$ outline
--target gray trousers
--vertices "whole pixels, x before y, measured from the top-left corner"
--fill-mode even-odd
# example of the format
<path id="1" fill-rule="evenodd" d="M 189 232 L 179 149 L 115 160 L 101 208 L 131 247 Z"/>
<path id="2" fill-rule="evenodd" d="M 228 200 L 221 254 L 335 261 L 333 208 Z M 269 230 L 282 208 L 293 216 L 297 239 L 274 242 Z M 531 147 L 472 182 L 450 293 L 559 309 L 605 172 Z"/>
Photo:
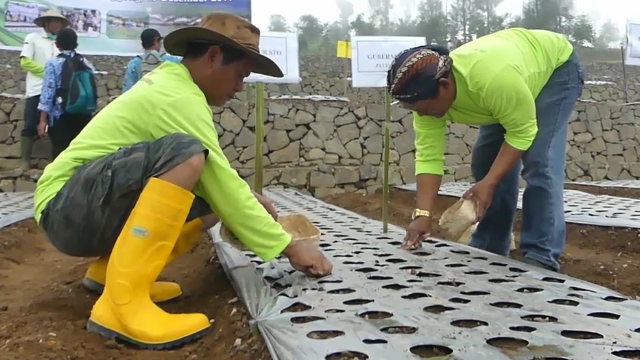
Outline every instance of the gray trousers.
<path id="1" fill-rule="evenodd" d="M 79 167 L 54 198 L 50 200 L 41 215 L 40 224 L 53 246 L 66 255 L 80 257 L 95 257 L 109 255 L 140 194 L 150 178 L 159 176 L 181 164 L 202 151 L 207 155 L 208 151 L 198 139 L 185 134 L 178 133 L 165 136 L 152 142 L 141 142 L 119 150 L 111 154 Z M 204 199 L 196 196 L 186 222 L 213 213 Z"/>

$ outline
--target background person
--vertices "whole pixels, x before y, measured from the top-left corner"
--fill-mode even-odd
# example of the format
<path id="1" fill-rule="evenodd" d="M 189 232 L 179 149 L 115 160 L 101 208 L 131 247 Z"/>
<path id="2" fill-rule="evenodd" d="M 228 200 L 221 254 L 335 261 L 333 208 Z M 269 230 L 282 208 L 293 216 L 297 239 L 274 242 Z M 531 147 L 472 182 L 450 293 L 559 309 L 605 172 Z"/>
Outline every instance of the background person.
<path id="1" fill-rule="evenodd" d="M 411 249 L 421 246 L 421 241 L 431 233 L 431 213 L 443 175 L 446 121 L 480 126 L 480 131 L 472 152 L 472 172 L 476 182 L 464 196 L 475 200 L 480 221 L 471 241 L 472 246 L 505 256 L 509 254 L 511 231 L 517 207 L 520 170 L 527 185 L 524 193 L 520 251 L 529 264 L 553 270 L 559 270 L 558 259 L 564 250 L 566 233 L 564 218 L 563 190 L 565 174 L 565 151 L 568 121 L 575 104 L 582 91 L 584 76 L 572 46 L 565 36 L 548 31 L 513 28 L 488 35 L 463 45 L 452 52 L 440 47 L 423 46 L 407 50 L 396 57 L 388 73 L 388 90 L 406 108 L 414 112 L 417 188 L 417 207 L 407 231 L 404 246 Z"/>
<path id="2" fill-rule="evenodd" d="M 48 10 L 33 21 L 41 30 L 26 35 L 20 58 L 20 64 L 22 69 L 27 72 L 26 81 L 26 95 L 24 115 L 25 120 L 25 124 L 21 134 L 21 167 L 24 171 L 29 169 L 33 144 L 37 135 L 37 128 L 40 117 L 38 106 L 42 89 L 45 65 L 48 60 L 58 55 L 59 51 L 55 43 L 56 33 L 69 25 L 69 21 L 61 14 L 54 10 Z"/>
<path id="3" fill-rule="evenodd" d="M 125 79 L 122 92 L 126 92 L 143 76 L 150 72 L 165 61 L 173 62 L 177 63 L 181 61 L 181 57 L 171 56 L 161 51 L 163 38 L 157 29 L 146 29 L 142 31 L 140 38 L 144 50 L 143 54 L 137 56 L 128 63 Z"/>
<path id="4" fill-rule="evenodd" d="M 40 118 L 38 129 L 39 136 L 44 137 L 48 135 L 51 141 L 52 149 L 52 159 L 54 159 L 69 146 L 70 142 L 76 137 L 91 119 L 96 110 L 97 100 L 97 95 L 94 74 L 95 70 L 92 64 L 85 58 L 76 52 L 78 45 L 76 32 L 71 28 L 66 28 L 59 31 L 55 42 L 60 51 L 59 55 L 48 61 L 45 67 L 44 82 L 39 104 Z"/>

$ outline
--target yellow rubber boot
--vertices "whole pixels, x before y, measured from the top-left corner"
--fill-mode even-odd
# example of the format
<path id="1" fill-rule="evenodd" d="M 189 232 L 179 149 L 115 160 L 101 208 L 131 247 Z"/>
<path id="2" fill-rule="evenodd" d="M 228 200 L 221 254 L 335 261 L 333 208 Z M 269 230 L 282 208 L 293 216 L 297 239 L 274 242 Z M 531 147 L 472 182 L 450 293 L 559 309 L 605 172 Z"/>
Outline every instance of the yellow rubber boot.
<path id="1" fill-rule="evenodd" d="M 184 224 L 179 237 L 167 261 L 167 265 L 192 249 L 202 235 L 202 223 L 201 219 L 197 218 Z M 89 291 L 100 295 L 103 291 L 106 280 L 106 273 L 109 257 L 105 256 L 98 259 L 91 264 L 88 269 L 82 282 L 83 287 Z M 171 282 L 156 281 L 151 286 L 150 297 L 153 302 L 159 303 L 173 300 L 182 295 L 182 291 L 180 287 L 177 283 Z"/>
<path id="2" fill-rule="evenodd" d="M 202 229 L 203 223 L 200 218 L 197 218 L 185 224 L 184 225 L 180 235 L 169 257 L 167 262 L 169 263 L 173 261 L 177 258 L 185 254 L 190 251 L 201 238 L 203 233 Z"/>
<path id="3" fill-rule="evenodd" d="M 82 281 L 82 284 L 84 288 L 93 293 L 102 294 L 104 290 L 104 286 L 106 279 L 107 266 L 109 261 L 109 255 L 98 259 L 90 265 Z M 150 294 L 151 301 L 158 303 L 166 302 L 177 298 L 183 294 L 179 284 L 172 282 L 156 281 L 151 285 Z"/>
<path id="4" fill-rule="evenodd" d="M 197 218 L 183 225 L 181 233 L 172 252 L 167 261 L 167 265 L 192 249 L 202 235 L 202 223 L 201 219 Z M 83 287 L 89 291 L 100 295 L 103 291 L 106 280 L 106 273 L 109 257 L 105 256 L 98 259 L 90 265 L 82 281 Z M 156 281 L 151 286 L 150 297 L 153 302 L 160 303 L 170 301 L 175 299 L 182 295 L 182 291 L 180 287 L 177 283 L 171 282 Z"/>
<path id="5" fill-rule="evenodd" d="M 116 242 L 109 260 L 104 291 L 94 306 L 87 326 L 88 330 L 98 333 L 110 339 L 117 339 L 148 349 L 165 349 L 179 346 L 199 338 L 211 329 L 208 318 L 202 314 L 168 314 L 150 300 L 150 292 L 152 284 L 163 269 L 174 247 L 194 198 L 192 193 L 177 186 L 153 177 L 143 190 L 122 231 Z"/>

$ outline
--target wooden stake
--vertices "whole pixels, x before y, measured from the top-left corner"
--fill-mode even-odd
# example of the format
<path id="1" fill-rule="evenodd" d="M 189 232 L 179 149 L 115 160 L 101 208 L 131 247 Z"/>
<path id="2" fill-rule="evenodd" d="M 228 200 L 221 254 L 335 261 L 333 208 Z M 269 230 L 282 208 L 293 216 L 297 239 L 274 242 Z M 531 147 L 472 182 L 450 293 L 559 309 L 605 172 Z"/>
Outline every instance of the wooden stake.
<path id="1" fill-rule="evenodd" d="M 265 90 L 264 83 L 256 83 L 255 88 L 255 148 L 254 171 L 255 178 L 254 189 L 257 193 L 262 194 L 263 186 L 263 153 L 264 131 L 265 105 L 264 96 Z"/>
<path id="2" fill-rule="evenodd" d="M 388 233 L 389 199 L 389 179 L 390 157 L 390 132 L 391 110 L 391 96 L 385 89 L 385 115 L 384 138 L 384 148 L 383 171 L 383 199 L 382 210 L 383 232 Z"/>

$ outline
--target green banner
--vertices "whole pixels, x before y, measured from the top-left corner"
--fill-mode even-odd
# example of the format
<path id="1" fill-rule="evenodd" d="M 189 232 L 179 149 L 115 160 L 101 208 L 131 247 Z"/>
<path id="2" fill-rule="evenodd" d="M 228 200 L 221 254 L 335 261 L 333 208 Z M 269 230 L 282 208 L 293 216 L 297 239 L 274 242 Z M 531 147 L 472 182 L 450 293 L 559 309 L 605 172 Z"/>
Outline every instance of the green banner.
<path id="1" fill-rule="evenodd" d="M 0 49 L 20 49 L 27 34 L 38 30 L 33 20 L 49 9 L 56 9 L 69 20 L 73 29 L 79 34 L 79 51 L 85 54 L 124 55 L 129 56 L 141 52 L 140 33 L 146 28 L 154 28 L 164 35 L 177 28 L 194 25 L 206 14 L 218 11 L 234 13 L 251 20 L 251 0 L 87 0 L 83 1 L 71 0 L 55 0 L 51 1 L 37 0 L 0 0 L 2 15 L 0 19 Z"/>

